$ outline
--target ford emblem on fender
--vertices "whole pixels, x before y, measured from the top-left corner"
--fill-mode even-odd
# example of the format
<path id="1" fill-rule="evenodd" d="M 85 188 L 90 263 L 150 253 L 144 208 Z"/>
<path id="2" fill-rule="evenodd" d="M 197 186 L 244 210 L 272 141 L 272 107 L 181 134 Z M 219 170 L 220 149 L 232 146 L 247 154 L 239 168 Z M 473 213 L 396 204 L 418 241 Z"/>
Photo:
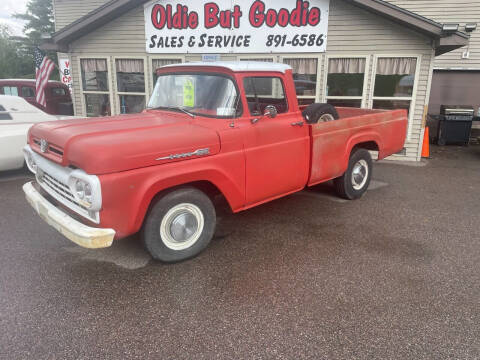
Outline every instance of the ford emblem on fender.
<path id="1" fill-rule="evenodd" d="M 40 150 L 42 153 L 46 153 L 46 152 L 48 148 L 48 143 L 45 139 L 41 139 L 40 142 Z"/>

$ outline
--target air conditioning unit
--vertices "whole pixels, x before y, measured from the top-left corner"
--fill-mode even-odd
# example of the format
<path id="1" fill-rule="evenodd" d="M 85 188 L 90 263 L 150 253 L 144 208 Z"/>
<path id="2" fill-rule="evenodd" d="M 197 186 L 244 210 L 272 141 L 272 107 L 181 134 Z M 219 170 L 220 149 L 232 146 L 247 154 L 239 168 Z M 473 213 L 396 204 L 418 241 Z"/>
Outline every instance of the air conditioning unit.
<path id="1" fill-rule="evenodd" d="M 470 51 L 467 50 L 463 52 L 462 55 L 462 59 L 469 59 L 470 57 Z"/>

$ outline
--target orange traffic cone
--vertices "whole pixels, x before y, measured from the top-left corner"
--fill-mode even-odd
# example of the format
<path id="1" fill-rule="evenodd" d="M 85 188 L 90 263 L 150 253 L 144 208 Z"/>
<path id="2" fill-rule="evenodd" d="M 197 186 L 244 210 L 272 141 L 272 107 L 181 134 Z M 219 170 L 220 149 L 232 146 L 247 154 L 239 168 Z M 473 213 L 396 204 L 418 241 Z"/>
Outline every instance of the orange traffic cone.
<path id="1" fill-rule="evenodd" d="M 424 137 L 423 141 L 422 152 L 422 157 L 424 158 L 428 158 L 430 157 L 429 144 L 429 127 L 425 127 Z"/>

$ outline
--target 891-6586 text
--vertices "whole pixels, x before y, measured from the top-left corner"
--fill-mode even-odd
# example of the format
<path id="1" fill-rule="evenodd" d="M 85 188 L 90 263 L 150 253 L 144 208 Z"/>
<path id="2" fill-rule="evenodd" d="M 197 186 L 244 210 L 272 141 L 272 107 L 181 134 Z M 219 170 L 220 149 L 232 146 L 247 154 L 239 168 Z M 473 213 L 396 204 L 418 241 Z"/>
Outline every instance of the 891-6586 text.
<path id="1" fill-rule="evenodd" d="M 316 46 L 318 47 L 324 45 L 324 34 L 317 35 L 315 34 L 306 34 L 300 35 L 298 34 L 293 36 L 290 40 L 287 35 L 268 35 L 266 45 L 268 47 L 276 47 L 288 45 L 295 46 L 307 46 L 311 47 Z"/>

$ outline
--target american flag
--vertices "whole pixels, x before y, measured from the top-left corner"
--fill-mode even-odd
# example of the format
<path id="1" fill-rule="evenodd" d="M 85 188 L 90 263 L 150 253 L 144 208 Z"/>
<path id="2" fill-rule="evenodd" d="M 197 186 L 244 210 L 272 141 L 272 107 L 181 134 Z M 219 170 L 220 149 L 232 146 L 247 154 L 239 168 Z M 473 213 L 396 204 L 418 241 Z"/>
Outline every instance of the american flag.
<path id="1" fill-rule="evenodd" d="M 36 48 L 34 52 L 34 58 L 36 70 L 36 102 L 46 107 L 45 88 L 48 82 L 49 77 L 55 66 L 54 62 L 47 57 L 40 49 Z"/>

